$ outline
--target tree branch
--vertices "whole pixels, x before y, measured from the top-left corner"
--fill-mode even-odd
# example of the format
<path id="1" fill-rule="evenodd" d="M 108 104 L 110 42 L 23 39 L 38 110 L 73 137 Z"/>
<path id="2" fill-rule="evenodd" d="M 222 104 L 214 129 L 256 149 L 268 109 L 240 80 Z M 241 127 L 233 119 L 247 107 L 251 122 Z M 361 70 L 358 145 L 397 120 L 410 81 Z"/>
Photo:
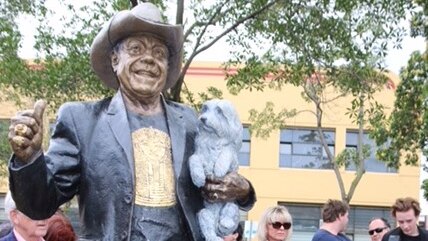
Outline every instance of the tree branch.
<path id="1" fill-rule="evenodd" d="M 259 14 L 271 7 L 276 3 L 281 0 L 273 0 L 262 7 L 258 10 L 253 12 L 247 16 L 240 19 L 235 23 L 220 34 L 209 43 L 198 49 L 200 42 L 208 27 L 219 13 L 223 5 L 216 9 L 215 13 L 212 16 L 209 21 L 205 26 L 205 27 L 199 35 L 196 41 L 194 50 L 186 62 L 183 67 L 176 85 L 172 89 L 173 100 L 177 101 L 181 98 L 179 96 L 181 91 L 181 87 L 184 80 L 184 76 L 186 73 L 191 63 L 196 56 L 200 53 L 204 51 L 213 45 L 219 40 L 233 30 L 234 30 L 241 24 L 250 19 L 255 17 Z"/>

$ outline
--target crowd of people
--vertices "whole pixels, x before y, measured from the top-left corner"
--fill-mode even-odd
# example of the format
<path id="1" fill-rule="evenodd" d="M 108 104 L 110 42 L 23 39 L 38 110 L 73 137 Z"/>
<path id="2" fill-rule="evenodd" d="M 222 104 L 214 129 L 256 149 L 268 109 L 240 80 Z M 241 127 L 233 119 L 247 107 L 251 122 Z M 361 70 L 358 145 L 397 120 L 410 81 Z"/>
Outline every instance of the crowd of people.
<path id="1" fill-rule="evenodd" d="M 368 233 L 372 241 L 428 241 L 428 231 L 418 226 L 419 215 L 421 210 L 418 201 L 409 197 L 404 198 L 398 198 L 392 206 L 391 213 L 397 223 L 397 227 L 393 229 L 387 220 L 383 217 L 375 217 L 370 220 L 368 224 Z M 341 200 L 334 200 L 330 199 L 324 205 L 322 209 L 322 217 L 323 223 L 313 236 L 312 241 L 350 241 L 345 232 L 349 219 L 349 205 Z M 275 206 L 267 209 L 260 219 L 258 229 L 258 241 L 287 241 L 291 240 L 293 225 L 292 218 L 286 207 L 282 206 Z"/>

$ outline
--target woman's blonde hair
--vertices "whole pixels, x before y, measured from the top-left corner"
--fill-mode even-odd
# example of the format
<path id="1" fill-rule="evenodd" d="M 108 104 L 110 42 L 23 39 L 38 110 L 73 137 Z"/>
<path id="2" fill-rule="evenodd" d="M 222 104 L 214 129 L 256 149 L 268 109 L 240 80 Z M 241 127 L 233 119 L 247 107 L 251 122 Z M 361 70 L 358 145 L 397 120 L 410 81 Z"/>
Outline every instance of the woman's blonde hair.
<path id="1" fill-rule="evenodd" d="M 267 238 L 267 226 L 272 223 L 279 222 L 288 222 L 292 224 L 292 218 L 286 207 L 280 205 L 276 206 L 267 208 L 259 221 L 257 233 L 258 239 L 260 241 L 268 241 Z M 291 239 L 293 228 L 293 224 L 288 231 L 288 235 L 287 236 L 283 241 L 288 241 Z"/>

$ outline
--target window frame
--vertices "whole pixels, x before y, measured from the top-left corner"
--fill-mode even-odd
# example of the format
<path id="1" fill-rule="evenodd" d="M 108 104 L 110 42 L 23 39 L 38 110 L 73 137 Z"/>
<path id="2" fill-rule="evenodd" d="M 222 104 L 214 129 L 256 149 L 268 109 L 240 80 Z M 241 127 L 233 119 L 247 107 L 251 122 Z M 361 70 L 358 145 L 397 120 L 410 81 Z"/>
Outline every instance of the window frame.
<path id="1" fill-rule="evenodd" d="M 376 159 L 376 152 L 378 148 L 373 140 L 369 136 L 369 132 L 365 130 L 363 133 L 363 145 L 370 145 L 370 157 L 365 160 L 365 171 L 373 173 L 389 173 L 393 174 L 398 172 L 398 170 L 392 167 L 388 167 L 386 163 Z M 358 130 L 352 129 L 346 129 L 345 138 L 345 149 L 351 148 L 355 148 L 356 151 L 359 143 L 351 143 L 348 140 L 356 138 L 356 142 L 358 142 Z M 348 164 L 345 168 L 346 171 L 357 171 L 353 163 Z M 349 135 L 356 135 L 356 137 L 350 139 Z M 381 165 L 383 169 L 374 169 L 376 168 L 380 168 Z"/>
<path id="2" fill-rule="evenodd" d="M 249 126 L 247 125 L 243 125 L 242 138 L 242 145 L 240 149 L 238 154 L 238 158 L 239 166 L 250 166 L 251 152 L 251 134 L 249 130 Z M 248 151 L 246 150 L 247 148 L 248 150 Z"/>
<path id="3" fill-rule="evenodd" d="M 284 168 L 294 168 L 324 170 L 330 170 L 333 168 L 323 147 L 320 140 L 316 140 L 318 131 L 316 127 L 286 127 L 280 129 L 279 152 L 279 167 Z M 322 130 L 324 135 L 329 139 L 327 142 L 331 152 L 335 155 L 336 133 L 335 128 L 323 128 Z M 310 141 L 296 141 L 295 138 L 301 139 L 303 135 L 298 133 L 299 132 L 310 132 L 306 135 L 315 135 L 314 139 Z M 306 159 L 310 162 L 306 165 L 298 164 L 298 162 L 305 159 Z M 317 165 L 315 164 L 321 160 L 323 161 Z M 299 158 L 300 156 L 300 160 L 292 160 Z M 315 160 L 310 160 L 311 156 Z M 286 132 L 292 132 L 289 134 Z M 319 152 L 317 156 L 316 152 Z M 292 164 L 297 163 L 297 165 Z"/>

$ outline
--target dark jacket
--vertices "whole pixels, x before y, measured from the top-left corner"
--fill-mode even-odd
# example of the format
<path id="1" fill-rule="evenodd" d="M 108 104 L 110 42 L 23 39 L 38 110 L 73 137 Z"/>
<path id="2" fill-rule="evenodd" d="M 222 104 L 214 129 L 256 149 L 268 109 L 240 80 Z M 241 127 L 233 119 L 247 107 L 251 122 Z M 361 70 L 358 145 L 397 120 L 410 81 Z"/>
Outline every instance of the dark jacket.
<path id="1" fill-rule="evenodd" d="M 402 232 L 400 227 L 398 227 L 390 231 L 383 236 L 382 241 L 406 241 L 403 238 L 403 232 Z M 420 235 L 420 240 L 423 241 L 427 241 L 428 239 L 428 231 L 425 230 L 419 227 L 418 228 Z M 394 236 L 392 237 L 390 236 Z M 391 240 L 389 239 L 391 238 Z"/>
<path id="2" fill-rule="evenodd" d="M 66 103 L 59 110 L 56 124 L 51 138 L 48 152 L 31 163 L 21 167 L 17 167 L 13 156 L 10 165 L 10 187 L 18 209 L 33 219 L 45 219 L 52 215 L 60 205 L 70 200 L 74 195 L 78 195 L 80 218 L 82 224 L 81 231 L 81 240 L 129 240 L 135 192 L 134 187 L 134 164 L 131 134 L 124 103 L 119 91 L 112 99 L 107 99 L 97 102 L 84 102 Z M 176 193 L 178 202 L 184 214 L 188 230 L 191 232 L 193 240 L 203 240 L 197 222 L 196 213 L 202 208 L 203 200 L 198 189 L 192 183 L 188 166 L 188 159 L 194 152 L 194 141 L 197 130 L 197 116 L 193 110 L 178 103 L 164 101 L 172 149 L 173 166 L 176 179 Z M 247 207 L 251 207 L 255 201 L 255 197 L 253 193 L 251 199 Z"/>
<path id="3" fill-rule="evenodd" d="M 7 235 L 1 238 L 0 237 L 0 241 L 17 241 L 16 237 L 15 236 L 13 231 L 9 231 L 11 232 Z"/>
<path id="4" fill-rule="evenodd" d="M 13 229 L 12 223 L 10 221 L 6 221 L 6 222 L 0 224 L 0 238 L 1 238 L 9 234 Z"/>

